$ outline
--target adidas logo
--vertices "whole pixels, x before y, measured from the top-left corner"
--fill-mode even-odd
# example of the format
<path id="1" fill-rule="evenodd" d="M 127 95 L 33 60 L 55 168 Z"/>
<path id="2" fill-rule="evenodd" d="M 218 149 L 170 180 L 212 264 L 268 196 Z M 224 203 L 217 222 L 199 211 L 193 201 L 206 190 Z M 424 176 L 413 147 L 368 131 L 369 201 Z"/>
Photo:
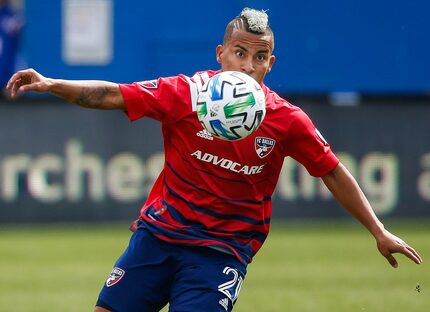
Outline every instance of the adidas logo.
<path id="1" fill-rule="evenodd" d="M 228 298 L 224 298 L 224 299 L 219 300 L 219 304 L 227 311 L 228 311 L 228 306 L 229 302 Z"/>
<path id="2" fill-rule="evenodd" d="M 212 135 L 207 131 L 204 129 L 202 130 L 197 132 L 196 135 L 200 137 L 208 140 L 212 140 L 214 139 Z"/>

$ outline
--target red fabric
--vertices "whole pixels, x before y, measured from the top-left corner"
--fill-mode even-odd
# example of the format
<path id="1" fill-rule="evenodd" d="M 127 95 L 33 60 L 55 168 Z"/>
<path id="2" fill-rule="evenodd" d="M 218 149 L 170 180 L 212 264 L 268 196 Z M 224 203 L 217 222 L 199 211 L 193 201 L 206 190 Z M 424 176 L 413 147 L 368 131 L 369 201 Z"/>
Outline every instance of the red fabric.
<path id="1" fill-rule="evenodd" d="M 120 86 L 126 105 L 128 118 L 132 121 L 145 116 L 161 121 L 165 150 L 165 166 L 141 211 L 143 219 L 160 229 L 159 238 L 167 237 L 176 231 L 179 237 L 183 235 L 183 242 L 188 244 L 192 235 L 196 245 L 214 241 L 221 245 L 232 241 L 251 250 L 250 259 L 260 248 L 264 239 L 257 240 L 254 236 L 267 236 L 272 206 L 270 198 L 275 188 L 285 156 L 290 156 L 305 166 L 311 175 L 319 177 L 327 174 L 336 167 L 339 161 L 332 152 L 329 145 L 321 138 L 311 120 L 302 110 L 283 99 L 264 85 L 262 86 L 266 95 L 266 117 L 258 130 L 247 138 L 237 141 L 224 141 L 213 137 L 208 139 L 201 135 L 202 127 L 193 108 L 197 93 L 202 84 L 217 72 L 211 71 L 199 72 L 191 78 L 182 75 Z M 257 141 L 263 138 L 275 143 L 262 159 L 257 152 Z M 147 215 L 151 206 L 159 214 Z M 174 242 L 181 240 L 170 236 L 169 241 Z M 234 233 L 251 233 L 242 237 Z"/>

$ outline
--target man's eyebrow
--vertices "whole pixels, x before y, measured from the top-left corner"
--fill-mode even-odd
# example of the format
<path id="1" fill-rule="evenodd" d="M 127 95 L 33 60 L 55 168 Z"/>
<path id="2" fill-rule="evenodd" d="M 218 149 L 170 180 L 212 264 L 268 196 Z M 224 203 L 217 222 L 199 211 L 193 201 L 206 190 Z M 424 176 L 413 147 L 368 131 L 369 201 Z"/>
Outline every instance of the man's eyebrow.
<path id="1" fill-rule="evenodd" d="M 263 48 L 265 49 L 258 50 L 257 53 L 270 53 L 270 49 L 268 48 Z M 246 48 L 239 44 L 237 44 L 233 47 L 239 48 L 247 52 L 249 51 Z"/>
<path id="2" fill-rule="evenodd" d="M 235 44 L 237 45 L 233 46 L 241 49 L 245 51 L 249 51 L 247 49 L 239 44 Z"/>
<path id="3" fill-rule="evenodd" d="M 263 49 L 258 51 L 256 52 L 258 53 L 270 53 L 270 49 Z"/>

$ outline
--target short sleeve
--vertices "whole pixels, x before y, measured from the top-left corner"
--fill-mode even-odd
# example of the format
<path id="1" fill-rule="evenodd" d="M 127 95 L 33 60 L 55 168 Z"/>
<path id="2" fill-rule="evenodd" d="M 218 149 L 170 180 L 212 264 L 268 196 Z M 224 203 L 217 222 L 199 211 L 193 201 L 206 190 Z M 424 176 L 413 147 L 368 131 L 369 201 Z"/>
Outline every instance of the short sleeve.
<path id="1" fill-rule="evenodd" d="M 154 80 L 137 82 L 130 84 L 120 84 L 120 89 L 125 103 L 127 116 L 132 121 L 136 120 L 145 116 L 166 123 L 179 119 L 185 112 L 191 109 L 190 92 L 190 88 L 188 82 L 183 78 L 179 76 L 162 78 Z"/>
<path id="2" fill-rule="evenodd" d="M 291 116 L 295 119 L 291 123 L 286 144 L 287 154 L 303 165 L 312 176 L 319 177 L 324 176 L 333 170 L 338 165 L 339 161 L 338 159 L 332 151 L 330 146 L 312 122 L 306 113 L 299 109 Z"/>

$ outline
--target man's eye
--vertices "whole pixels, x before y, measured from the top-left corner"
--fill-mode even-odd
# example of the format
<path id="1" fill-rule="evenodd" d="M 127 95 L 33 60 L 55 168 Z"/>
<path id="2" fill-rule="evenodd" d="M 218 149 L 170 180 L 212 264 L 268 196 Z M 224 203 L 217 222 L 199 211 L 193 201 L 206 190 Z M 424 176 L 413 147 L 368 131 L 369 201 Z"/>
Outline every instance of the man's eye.
<path id="1" fill-rule="evenodd" d="M 244 55 L 245 54 L 241 51 L 237 51 L 236 54 L 238 57 L 243 57 Z"/>
<path id="2" fill-rule="evenodd" d="M 258 55 L 257 58 L 257 60 L 262 61 L 264 61 L 266 59 L 264 55 Z"/>

